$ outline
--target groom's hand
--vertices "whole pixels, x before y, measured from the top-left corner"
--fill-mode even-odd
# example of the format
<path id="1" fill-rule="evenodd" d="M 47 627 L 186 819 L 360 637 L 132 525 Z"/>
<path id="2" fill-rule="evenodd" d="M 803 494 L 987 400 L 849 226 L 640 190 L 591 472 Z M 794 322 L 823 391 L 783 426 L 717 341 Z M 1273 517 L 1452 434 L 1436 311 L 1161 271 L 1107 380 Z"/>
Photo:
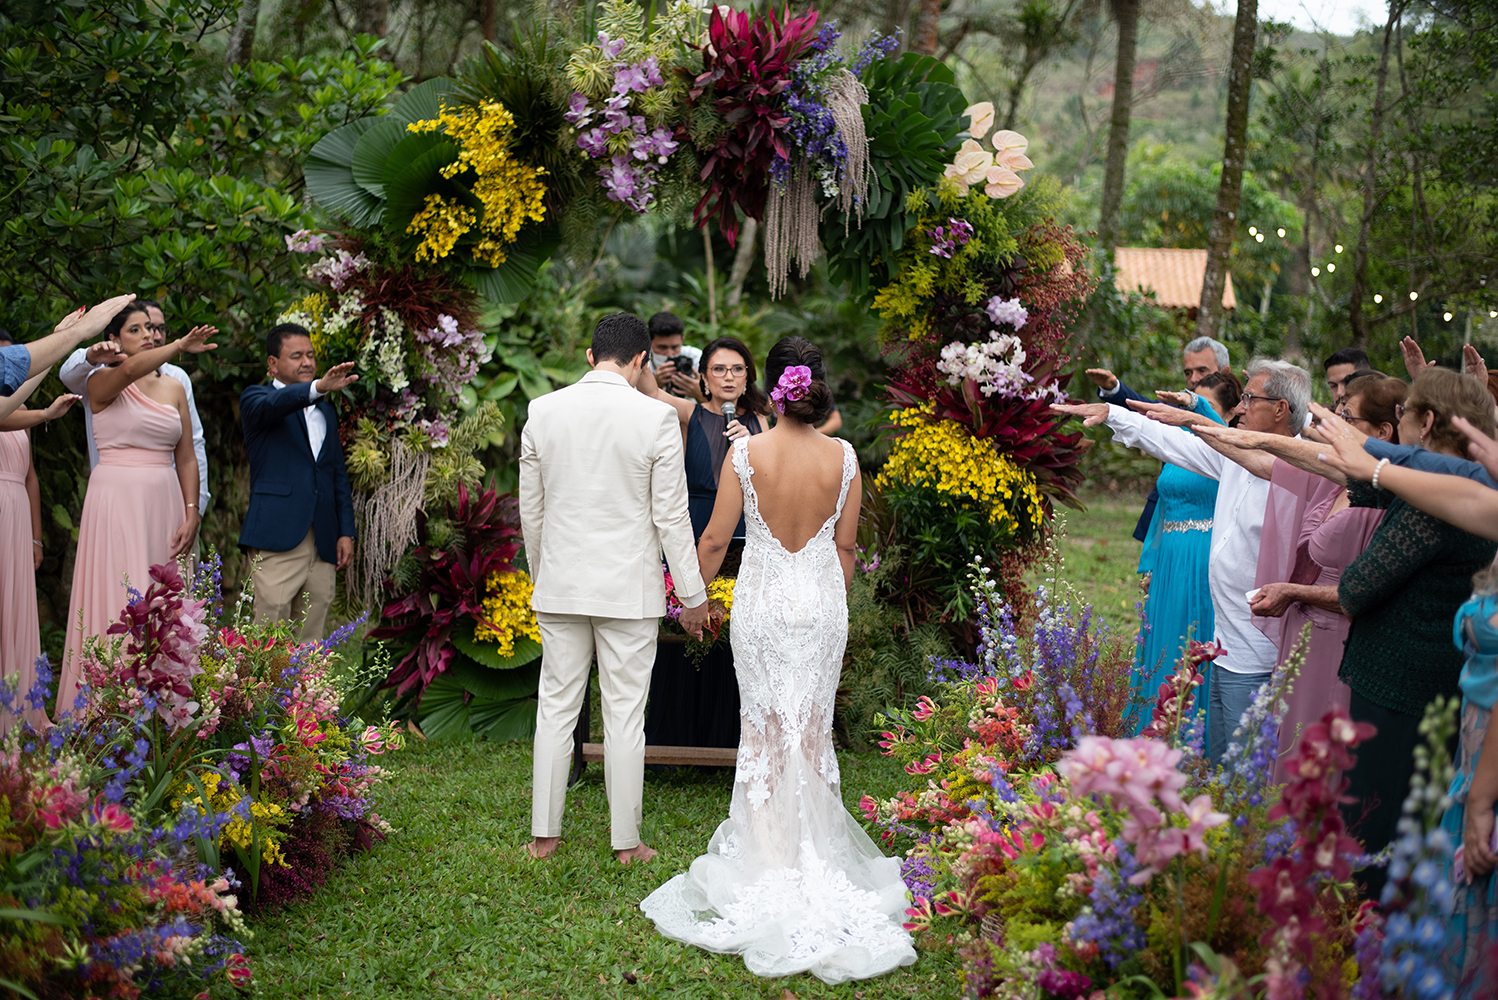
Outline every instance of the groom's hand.
<path id="1" fill-rule="evenodd" d="M 702 630 L 709 620 L 710 610 L 710 602 L 705 600 L 695 608 L 684 608 L 679 618 L 679 623 L 684 630 L 698 640 L 702 639 Z"/>

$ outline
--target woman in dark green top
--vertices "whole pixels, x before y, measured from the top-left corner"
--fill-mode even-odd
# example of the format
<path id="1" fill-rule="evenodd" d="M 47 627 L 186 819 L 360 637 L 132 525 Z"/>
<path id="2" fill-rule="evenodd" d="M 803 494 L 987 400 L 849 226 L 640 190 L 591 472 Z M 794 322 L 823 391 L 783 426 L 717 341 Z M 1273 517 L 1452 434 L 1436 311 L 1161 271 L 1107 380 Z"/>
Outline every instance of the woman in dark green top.
<path id="1" fill-rule="evenodd" d="M 1451 620 L 1472 592 L 1472 575 L 1493 562 L 1498 546 L 1419 511 L 1387 491 L 1354 481 L 1348 483 L 1351 505 L 1385 507 L 1387 512 L 1365 551 L 1342 574 L 1337 597 L 1351 624 L 1339 676 L 1352 689 L 1350 715 L 1377 727 L 1377 735 L 1360 746 L 1347 793 L 1355 800 L 1343 806 L 1344 819 L 1369 853 L 1377 853 L 1392 840 L 1412 773 L 1418 726 L 1426 705 L 1438 695 L 1457 696 L 1463 654 L 1451 644 Z M 1459 414 L 1489 435 L 1494 431 L 1494 402 L 1482 383 L 1452 371 L 1431 367 L 1416 377 L 1399 421 L 1400 441 L 1445 454 L 1467 458 L 1467 438 L 1450 423 Z M 1383 869 L 1366 869 L 1360 874 L 1371 898 L 1378 900 L 1384 881 Z"/>

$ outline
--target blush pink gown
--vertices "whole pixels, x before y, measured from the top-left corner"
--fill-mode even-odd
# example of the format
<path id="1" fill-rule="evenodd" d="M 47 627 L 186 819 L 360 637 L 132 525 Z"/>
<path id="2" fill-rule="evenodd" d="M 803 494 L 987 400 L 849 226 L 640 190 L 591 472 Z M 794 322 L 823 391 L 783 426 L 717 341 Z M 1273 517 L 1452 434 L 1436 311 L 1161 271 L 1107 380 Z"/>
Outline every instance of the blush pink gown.
<path id="1" fill-rule="evenodd" d="M 35 680 L 35 662 L 41 652 L 34 570 L 30 501 L 25 488 L 25 479 L 31 463 L 31 447 L 27 431 L 0 432 L 0 675 L 17 682 L 17 693 L 23 703 Z M 0 709 L 0 736 L 5 735 L 16 722 L 16 716 Z M 25 715 L 33 726 L 40 727 L 46 723 L 42 712 L 27 711 Z"/>
<path id="2" fill-rule="evenodd" d="M 1348 708 L 1351 690 L 1337 678 L 1350 623 L 1343 614 L 1299 602 L 1291 604 L 1280 620 L 1278 639 L 1281 663 L 1293 652 L 1305 624 L 1310 621 L 1312 629 L 1301 672 L 1295 680 L 1281 725 L 1278 753 L 1272 781 L 1281 784 L 1289 779 L 1284 766 L 1304 729 L 1335 707 Z M 1348 507 L 1327 517 L 1345 490 L 1322 478 L 1276 461 L 1272 483 L 1286 488 L 1308 501 L 1298 529 L 1298 543 L 1287 582 L 1335 588 L 1344 569 L 1365 550 L 1385 511 L 1376 508 Z"/>
<path id="3" fill-rule="evenodd" d="M 133 383 L 92 419 L 99 461 L 91 473 L 81 518 L 68 616 L 68 635 L 55 710 L 56 717 L 72 710 L 82 678 L 83 636 L 102 636 L 128 602 L 127 583 L 142 592 L 149 586 L 151 565 L 168 562 L 172 536 L 185 519 L 185 506 L 174 462 L 174 452 L 182 433 L 181 417 L 176 408 L 153 401 Z"/>

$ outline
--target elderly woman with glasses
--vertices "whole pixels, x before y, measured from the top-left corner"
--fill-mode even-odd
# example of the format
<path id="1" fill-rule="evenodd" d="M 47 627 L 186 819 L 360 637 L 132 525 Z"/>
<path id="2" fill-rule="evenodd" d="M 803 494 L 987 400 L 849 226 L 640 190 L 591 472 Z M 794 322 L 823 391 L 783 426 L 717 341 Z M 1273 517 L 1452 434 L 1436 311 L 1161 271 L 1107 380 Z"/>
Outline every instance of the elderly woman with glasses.
<path id="1" fill-rule="evenodd" d="M 665 394 L 651 379 L 642 380 L 642 390 L 677 409 L 684 441 L 689 511 L 695 537 L 700 537 L 710 522 L 718 491 L 719 475 L 733 440 L 764 431 L 770 408 L 769 398 L 757 384 L 756 366 L 749 348 L 737 338 L 725 336 L 712 340 L 703 348 L 700 369 L 702 403 Z M 739 700 L 731 652 L 726 642 L 714 645 L 695 662 L 687 657 L 682 644 L 660 643 L 651 685 L 645 728 L 647 745 L 737 747 L 739 739 Z M 741 539 L 746 529 L 741 517 L 733 537 Z"/>

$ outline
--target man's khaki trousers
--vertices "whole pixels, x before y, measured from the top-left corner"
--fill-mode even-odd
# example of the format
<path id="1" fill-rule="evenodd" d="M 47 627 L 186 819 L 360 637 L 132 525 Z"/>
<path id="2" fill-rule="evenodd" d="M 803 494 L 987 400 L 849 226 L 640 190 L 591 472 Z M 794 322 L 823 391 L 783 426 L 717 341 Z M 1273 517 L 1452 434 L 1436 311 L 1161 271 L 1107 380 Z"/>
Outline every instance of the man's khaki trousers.
<path id="1" fill-rule="evenodd" d="M 588 688 L 591 659 L 597 650 L 604 728 L 605 782 L 611 817 L 611 844 L 616 851 L 632 848 L 640 844 L 644 766 L 644 713 L 656 651 L 659 619 L 622 619 L 537 612 L 543 647 L 543 659 L 538 688 L 537 725 L 534 746 L 532 835 L 538 837 L 560 837 L 575 728 Z"/>
<path id="2" fill-rule="evenodd" d="M 336 567 L 318 557 L 314 533 L 310 530 L 299 546 L 283 553 L 257 549 L 250 550 L 254 596 L 254 615 L 257 625 L 297 619 L 306 606 L 306 615 L 298 630 L 298 642 L 317 641 L 325 638 L 326 623 L 336 584 Z"/>

